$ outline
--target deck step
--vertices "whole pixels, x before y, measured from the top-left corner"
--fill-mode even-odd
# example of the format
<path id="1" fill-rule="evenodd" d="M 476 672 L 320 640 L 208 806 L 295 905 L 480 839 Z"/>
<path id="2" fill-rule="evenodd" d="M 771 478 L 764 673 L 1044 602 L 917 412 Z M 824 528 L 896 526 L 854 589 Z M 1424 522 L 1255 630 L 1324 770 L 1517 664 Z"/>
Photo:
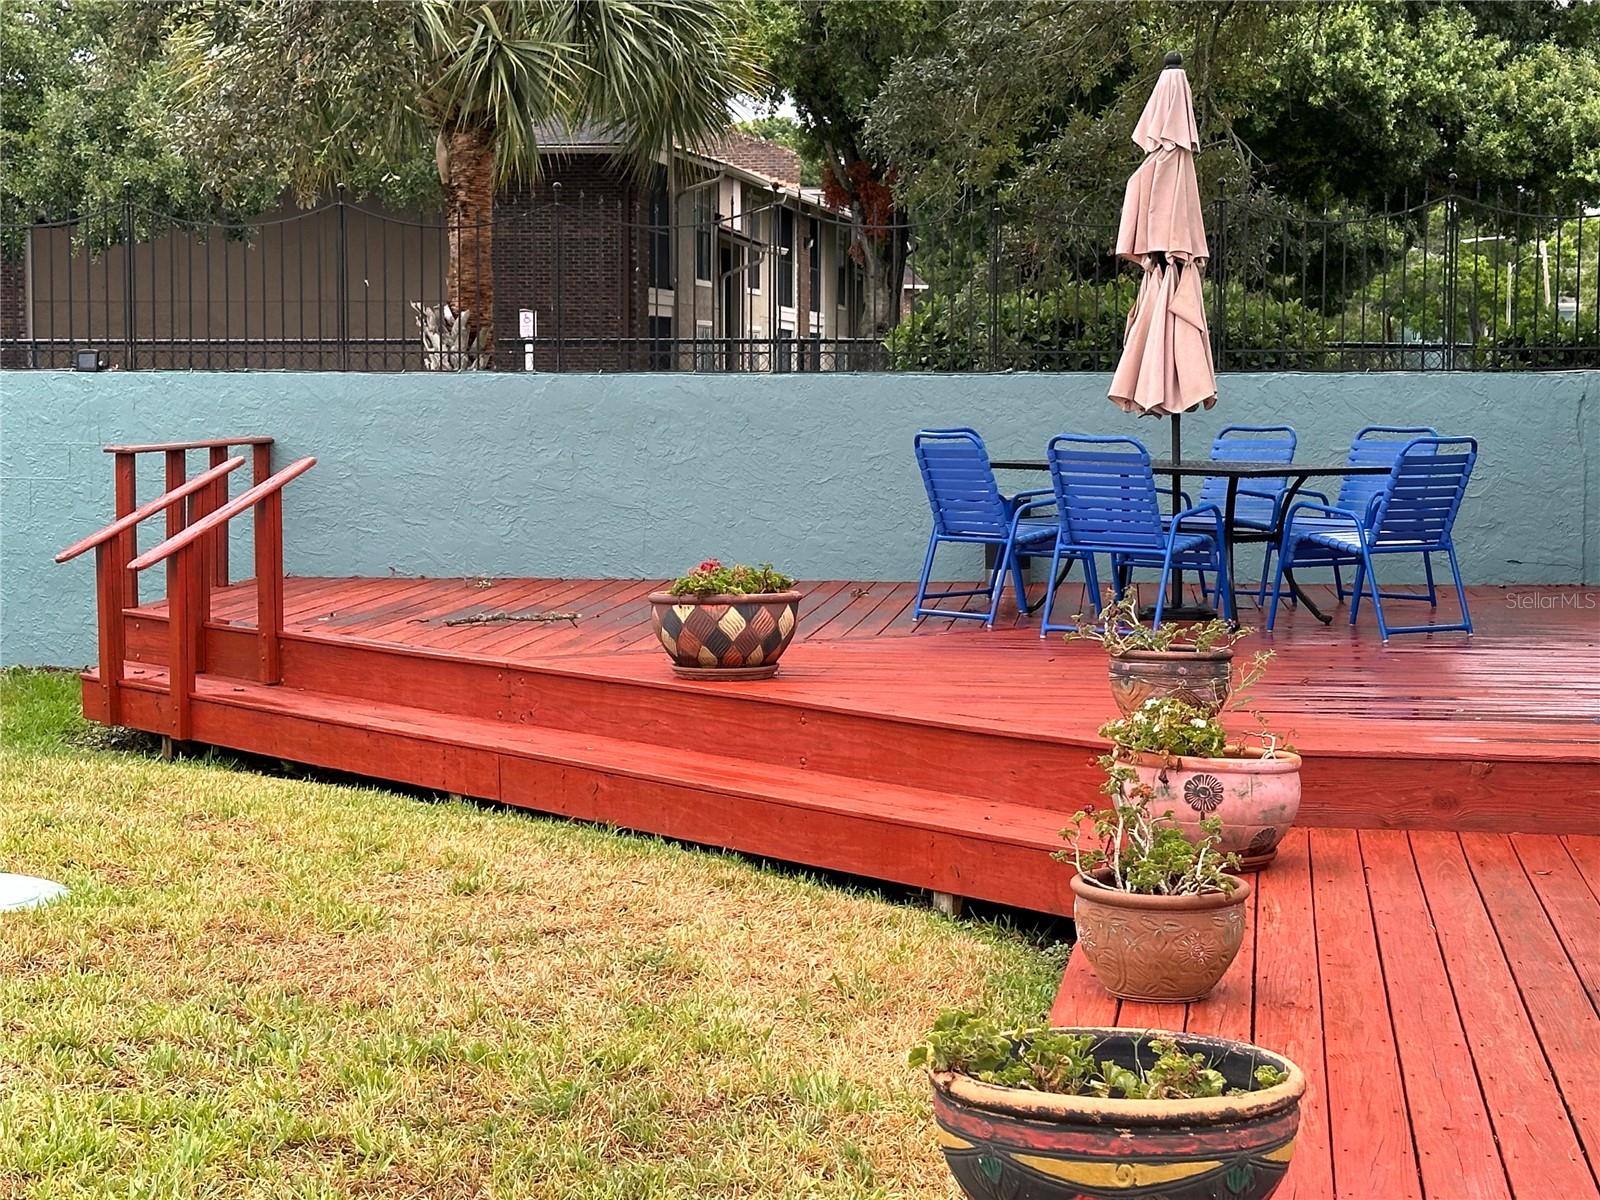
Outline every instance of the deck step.
<path id="1" fill-rule="evenodd" d="M 1046 807 L 864 779 L 693 748 L 695 730 L 685 728 L 684 747 L 441 712 L 421 707 L 286 686 L 267 686 L 226 676 L 201 675 L 194 698 L 194 736 L 198 741 L 530 808 L 962 896 L 1063 914 L 1070 911 L 1069 868 L 1050 857 L 1062 844 L 1058 834 L 1076 804 Z M 129 663 L 123 720 L 147 728 L 158 727 L 167 698 L 164 669 Z M 98 717 L 99 689 L 85 687 L 87 715 Z"/>

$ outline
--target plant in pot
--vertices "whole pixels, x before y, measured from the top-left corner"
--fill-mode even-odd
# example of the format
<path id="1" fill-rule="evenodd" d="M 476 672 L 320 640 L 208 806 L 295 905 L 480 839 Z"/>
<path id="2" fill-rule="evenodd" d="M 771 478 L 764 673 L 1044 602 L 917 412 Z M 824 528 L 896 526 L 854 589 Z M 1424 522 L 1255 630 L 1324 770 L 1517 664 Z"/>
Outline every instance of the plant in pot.
<path id="1" fill-rule="evenodd" d="M 758 679 L 770 677 L 778 671 L 778 660 L 793 638 L 797 627 L 797 606 L 802 594 L 794 589 L 794 580 L 769 564 L 724 566 L 718 559 L 709 559 L 650 596 L 653 631 L 672 660 L 675 674 L 694 679 Z"/>
<path id="2" fill-rule="evenodd" d="M 1070 847 L 1057 856 L 1072 862 L 1077 872 L 1072 881 L 1078 952 L 1083 953 L 1101 984 L 1114 995 L 1131 1000 L 1182 1003 L 1206 996 L 1226 972 L 1242 944 L 1249 883 L 1230 873 L 1237 859 L 1220 851 L 1221 822 L 1207 817 L 1193 839 L 1168 815 L 1151 812 L 1151 788 L 1136 781 L 1132 768 L 1106 757 L 1108 808 L 1080 811 L 1063 834 Z"/>
<path id="3" fill-rule="evenodd" d="M 1240 870 L 1257 871 L 1275 859 L 1280 841 L 1293 824 L 1299 808 L 1301 758 L 1274 735 L 1262 729 L 1246 740 L 1231 738 L 1218 717 L 1175 697 L 1151 698 L 1134 713 L 1104 725 L 1099 733 L 1113 743 L 1111 758 L 1116 766 L 1130 769 L 1137 783 L 1147 789 L 1158 810 L 1169 808 L 1178 826 L 1191 837 L 1198 836 L 1207 818 L 1221 821 L 1221 851 L 1238 855 Z"/>
<path id="4" fill-rule="evenodd" d="M 929 1072 L 940 1144 L 952 1174 L 970 1200 L 1062 1200 L 1114 1196 L 1140 1200 L 1265 1200 L 1281 1183 L 1292 1155 L 1306 1078 L 1297 1066 L 1281 1056 L 1246 1043 L 1181 1033 L 1093 1028 L 1003 1028 L 995 1019 L 947 1011 L 909 1060 Z"/>
<path id="5" fill-rule="evenodd" d="M 1223 710 L 1233 689 L 1234 645 L 1252 632 L 1222 619 L 1186 625 L 1169 622 L 1154 628 L 1142 623 L 1136 598 L 1131 595 L 1108 604 L 1094 620 L 1082 615 L 1073 618 L 1074 629 L 1065 638 L 1098 642 L 1108 654 L 1108 676 L 1114 699 L 1124 715 L 1130 715 L 1151 698 L 1173 695 L 1211 714 Z M 1240 685 L 1241 689 L 1262 669 L 1271 652 L 1258 653 Z"/>

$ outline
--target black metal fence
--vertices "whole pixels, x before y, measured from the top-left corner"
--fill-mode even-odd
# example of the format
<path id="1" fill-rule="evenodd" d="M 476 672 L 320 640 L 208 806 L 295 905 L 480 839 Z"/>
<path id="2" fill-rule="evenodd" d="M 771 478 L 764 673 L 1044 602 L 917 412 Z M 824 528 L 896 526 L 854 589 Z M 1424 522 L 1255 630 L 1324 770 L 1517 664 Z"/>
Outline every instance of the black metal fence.
<path id="1" fill-rule="evenodd" d="M 280 369 L 398 371 L 478 366 L 501 370 L 858 371 L 1106 371 L 1115 365 L 1138 271 L 1110 256 L 1115 228 L 981 207 L 903 225 L 863 228 L 808 201 L 766 193 L 726 214 L 696 197 L 559 196 L 501 207 L 492 225 L 451 228 L 435 217 L 380 212 L 344 200 L 237 224 L 182 220 L 125 203 L 63 221 L 0 224 L 0 366 L 62 369 L 90 349 L 115 369 Z M 1212 252 L 1205 288 L 1218 370 L 1537 370 L 1600 366 L 1600 208 L 1560 212 L 1521 201 L 1452 194 L 1403 198 L 1384 212 L 1307 213 L 1219 196 L 1206 205 Z M 422 326 L 461 296 L 460 278 L 493 280 L 493 347 L 479 354 L 426 342 Z"/>

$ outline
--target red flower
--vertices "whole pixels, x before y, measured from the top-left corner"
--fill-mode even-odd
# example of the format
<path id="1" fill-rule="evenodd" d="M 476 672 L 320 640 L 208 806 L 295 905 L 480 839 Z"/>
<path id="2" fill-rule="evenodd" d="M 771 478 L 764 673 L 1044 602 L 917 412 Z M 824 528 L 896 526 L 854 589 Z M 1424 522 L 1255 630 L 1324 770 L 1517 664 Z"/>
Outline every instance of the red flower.
<path id="1" fill-rule="evenodd" d="M 721 569 L 722 565 L 719 559 L 712 558 L 703 561 L 696 567 L 696 572 L 701 573 L 707 573 L 716 571 Z"/>

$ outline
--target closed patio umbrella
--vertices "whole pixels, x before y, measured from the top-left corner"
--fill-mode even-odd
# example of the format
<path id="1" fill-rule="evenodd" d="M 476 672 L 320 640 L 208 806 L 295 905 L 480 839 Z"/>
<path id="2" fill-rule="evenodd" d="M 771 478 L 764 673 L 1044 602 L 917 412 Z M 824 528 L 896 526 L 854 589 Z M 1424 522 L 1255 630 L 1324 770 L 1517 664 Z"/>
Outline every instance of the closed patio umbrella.
<path id="1" fill-rule="evenodd" d="M 1130 413 L 1173 416 L 1173 458 L 1181 457 L 1180 414 L 1202 406 L 1209 408 L 1216 402 L 1216 387 L 1201 282 L 1208 251 L 1193 158 L 1199 146 L 1190 87 L 1177 52 L 1167 54 L 1166 65 L 1133 132 L 1133 140 L 1147 153 L 1144 161 L 1128 181 L 1116 246 L 1118 256 L 1138 264 L 1144 273 L 1126 328 L 1125 343 L 1109 392 L 1111 400 Z"/>

